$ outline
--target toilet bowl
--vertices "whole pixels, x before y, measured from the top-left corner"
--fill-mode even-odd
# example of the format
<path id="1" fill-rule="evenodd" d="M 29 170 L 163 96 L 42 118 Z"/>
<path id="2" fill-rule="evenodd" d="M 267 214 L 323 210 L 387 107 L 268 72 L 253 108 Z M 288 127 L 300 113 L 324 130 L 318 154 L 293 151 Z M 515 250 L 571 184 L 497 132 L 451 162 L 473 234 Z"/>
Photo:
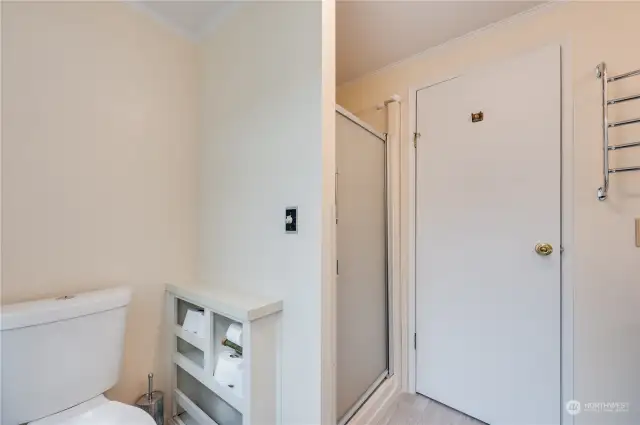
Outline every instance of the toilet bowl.
<path id="1" fill-rule="evenodd" d="M 155 421 L 145 412 L 138 408 L 115 401 L 111 401 L 101 394 L 100 396 L 64 411 L 34 422 L 31 422 L 27 425 L 156 425 Z"/>
<path id="2" fill-rule="evenodd" d="M 132 296 L 129 288 L 116 288 L 107 290 L 70 295 L 49 299 L 2 306 L 0 324 L 2 343 L 1 359 L 2 371 L 1 377 L 2 399 L 0 425 L 17 425 L 27 423 L 31 425 L 155 425 L 155 421 L 145 412 L 139 408 L 108 400 L 103 394 L 117 383 L 121 365 L 126 319 L 126 309 Z"/>

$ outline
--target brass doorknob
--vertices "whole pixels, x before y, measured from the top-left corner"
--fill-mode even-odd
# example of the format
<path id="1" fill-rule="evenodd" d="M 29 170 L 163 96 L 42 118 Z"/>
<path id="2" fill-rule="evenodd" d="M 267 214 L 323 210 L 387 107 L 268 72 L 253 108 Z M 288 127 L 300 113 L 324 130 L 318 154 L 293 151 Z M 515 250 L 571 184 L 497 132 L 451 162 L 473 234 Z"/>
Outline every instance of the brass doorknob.
<path id="1" fill-rule="evenodd" d="M 537 243 L 535 247 L 535 249 L 536 253 L 542 256 L 547 256 L 553 253 L 553 246 L 547 243 Z"/>

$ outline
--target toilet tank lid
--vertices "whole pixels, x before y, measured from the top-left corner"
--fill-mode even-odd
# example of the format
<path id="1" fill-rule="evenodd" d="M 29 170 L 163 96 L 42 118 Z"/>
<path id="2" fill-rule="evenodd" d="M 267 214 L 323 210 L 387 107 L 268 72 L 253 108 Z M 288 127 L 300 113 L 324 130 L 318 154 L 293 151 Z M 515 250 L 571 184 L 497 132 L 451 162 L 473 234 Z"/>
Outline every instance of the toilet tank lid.
<path id="1" fill-rule="evenodd" d="M 1 314 L 0 327 L 2 331 L 50 323 L 116 309 L 128 305 L 131 299 L 131 290 L 127 286 L 76 294 L 72 294 L 58 297 L 1 306 Z"/>

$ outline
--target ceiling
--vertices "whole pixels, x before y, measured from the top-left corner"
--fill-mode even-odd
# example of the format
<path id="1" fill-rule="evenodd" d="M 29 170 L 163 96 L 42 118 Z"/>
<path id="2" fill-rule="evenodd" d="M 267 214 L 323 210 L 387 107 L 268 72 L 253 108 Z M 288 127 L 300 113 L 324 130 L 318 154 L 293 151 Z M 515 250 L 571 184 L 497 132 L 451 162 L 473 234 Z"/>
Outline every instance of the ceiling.
<path id="1" fill-rule="evenodd" d="M 349 81 L 468 33 L 536 6 L 542 2 L 524 1 L 476 1 L 339 1 L 336 7 L 336 59 L 337 73 L 336 78 L 338 83 Z"/>
<path id="2" fill-rule="evenodd" d="M 503 0 L 499 1 L 469 0 L 446 0 L 440 1 L 362 0 L 352 1 L 338 0 L 336 8 L 336 52 L 337 82 L 342 83 L 356 78 L 455 38 L 539 5 L 540 1 Z M 231 14 L 244 1 L 216 1 L 212 0 L 188 1 L 129 0 L 130 4 L 141 10 L 193 40 L 200 39 Z"/>
<path id="3" fill-rule="evenodd" d="M 181 34 L 195 41 L 200 39 L 217 25 L 229 16 L 243 1 L 229 1 L 207 0 L 192 1 L 186 0 L 165 1 L 157 0 L 129 0 L 128 3 L 151 16 L 162 23 L 171 27 Z"/>

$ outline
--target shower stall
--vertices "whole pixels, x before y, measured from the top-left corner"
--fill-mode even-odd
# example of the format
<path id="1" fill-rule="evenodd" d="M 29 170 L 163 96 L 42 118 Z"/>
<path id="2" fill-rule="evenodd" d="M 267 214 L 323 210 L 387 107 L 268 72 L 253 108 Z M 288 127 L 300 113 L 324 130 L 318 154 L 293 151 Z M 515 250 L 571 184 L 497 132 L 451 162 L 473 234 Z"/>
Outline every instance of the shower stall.
<path id="1" fill-rule="evenodd" d="M 336 107 L 336 171 L 337 281 L 337 394 L 336 407 L 339 425 L 346 423 L 389 374 L 389 305 L 390 297 L 388 273 L 387 178 L 387 154 L 386 137 L 342 108 Z"/>

